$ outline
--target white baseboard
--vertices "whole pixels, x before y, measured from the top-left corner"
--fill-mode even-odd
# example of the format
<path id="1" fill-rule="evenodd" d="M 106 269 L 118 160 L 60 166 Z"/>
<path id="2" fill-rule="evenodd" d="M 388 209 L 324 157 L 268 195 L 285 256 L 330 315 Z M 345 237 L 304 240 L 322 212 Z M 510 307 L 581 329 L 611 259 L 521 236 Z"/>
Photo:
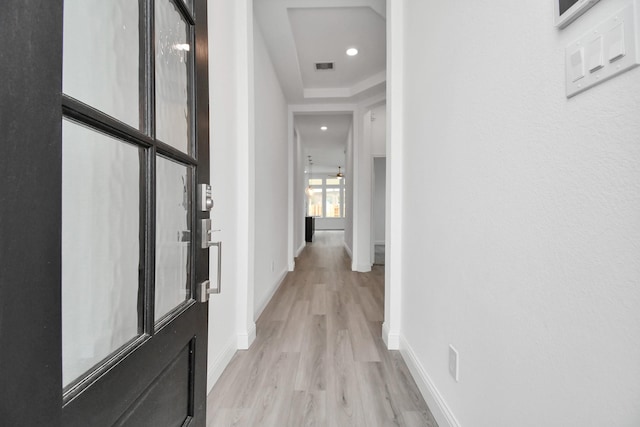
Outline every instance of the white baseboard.
<path id="1" fill-rule="evenodd" d="M 400 337 L 398 333 L 391 333 L 388 326 L 387 322 L 384 322 L 382 326 L 382 338 L 386 345 L 389 350 L 400 350 Z"/>
<path id="2" fill-rule="evenodd" d="M 271 286 L 271 288 L 268 293 L 263 299 L 260 303 L 255 311 L 254 315 L 254 319 L 258 319 L 272 298 L 275 293 L 283 282 L 289 271 L 288 269 L 284 269 L 280 274 L 276 280 Z"/>
<path id="3" fill-rule="evenodd" d="M 222 374 L 224 370 L 228 365 L 235 354 L 237 350 L 236 345 L 236 340 L 232 336 L 228 343 L 224 347 L 223 351 L 218 355 L 216 359 L 208 363 L 207 382 L 207 394 L 211 391 L 215 384 Z"/>
<path id="4" fill-rule="evenodd" d="M 296 257 L 300 256 L 301 252 L 303 251 L 306 246 L 306 242 L 303 242 L 301 246 L 297 249 L 296 253 Z"/>
<path id="5" fill-rule="evenodd" d="M 343 242 L 344 247 L 347 253 L 352 260 L 353 258 L 352 252 L 351 250 L 347 244 L 346 242 Z"/>
<path id="6" fill-rule="evenodd" d="M 370 272 L 372 269 L 372 265 L 370 264 L 359 264 L 353 263 L 352 266 L 352 270 L 354 271 L 366 273 L 364 272 Z"/>
<path id="7" fill-rule="evenodd" d="M 441 427 L 461 427 L 440 393 L 422 365 L 417 358 L 413 350 L 404 337 L 400 336 L 400 348 L 401 354 L 419 388 L 420 391 L 438 424 Z"/>
<path id="8" fill-rule="evenodd" d="M 239 333 L 237 336 L 237 348 L 240 350 L 245 350 L 249 349 L 251 345 L 254 341 L 256 337 L 256 325 L 253 321 L 249 329 L 246 333 Z"/>

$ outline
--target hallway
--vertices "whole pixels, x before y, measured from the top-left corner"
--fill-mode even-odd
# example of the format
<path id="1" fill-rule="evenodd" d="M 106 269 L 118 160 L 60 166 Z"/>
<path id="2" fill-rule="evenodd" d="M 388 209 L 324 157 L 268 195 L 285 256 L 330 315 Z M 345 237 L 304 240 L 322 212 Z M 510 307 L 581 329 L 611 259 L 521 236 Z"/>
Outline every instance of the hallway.
<path id="1" fill-rule="evenodd" d="M 308 245 L 297 260 L 295 271 L 289 274 L 257 322 L 257 338 L 249 350 L 238 351 L 210 394 L 208 400 L 208 427 L 239 426 L 393 426 L 437 426 L 398 351 L 387 351 L 381 338 L 384 296 L 384 268 L 376 265 L 370 273 L 353 273 L 349 267 L 349 259 L 343 248 L 343 231 L 325 231 L 316 233 L 315 241 Z"/>

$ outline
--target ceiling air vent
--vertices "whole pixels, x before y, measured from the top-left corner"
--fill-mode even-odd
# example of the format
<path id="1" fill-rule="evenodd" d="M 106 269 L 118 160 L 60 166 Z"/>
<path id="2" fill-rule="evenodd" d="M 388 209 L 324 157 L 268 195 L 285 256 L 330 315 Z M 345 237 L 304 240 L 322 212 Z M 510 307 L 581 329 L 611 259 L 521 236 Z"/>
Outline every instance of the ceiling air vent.
<path id="1" fill-rule="evenodd" d="M 316 71 L 329 71 L 334 70 L 334 62 L 317 62 L 316 64 L 315 62 L 315 67 Z"/>

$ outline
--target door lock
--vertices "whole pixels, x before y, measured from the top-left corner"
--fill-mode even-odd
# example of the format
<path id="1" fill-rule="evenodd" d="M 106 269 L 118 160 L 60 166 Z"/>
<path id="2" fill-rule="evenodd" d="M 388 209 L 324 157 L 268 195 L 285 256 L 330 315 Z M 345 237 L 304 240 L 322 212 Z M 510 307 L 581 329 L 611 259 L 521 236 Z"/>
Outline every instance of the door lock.
<path id="1" fill-rule="evenodd" d="M 205 184 L 198 184 L 198 195 L 199 207 L 201 211 L 206 212 L 211 210 L 214 206 L 214 202 L 212 198 L 212 189 L 211 185 Z"/>

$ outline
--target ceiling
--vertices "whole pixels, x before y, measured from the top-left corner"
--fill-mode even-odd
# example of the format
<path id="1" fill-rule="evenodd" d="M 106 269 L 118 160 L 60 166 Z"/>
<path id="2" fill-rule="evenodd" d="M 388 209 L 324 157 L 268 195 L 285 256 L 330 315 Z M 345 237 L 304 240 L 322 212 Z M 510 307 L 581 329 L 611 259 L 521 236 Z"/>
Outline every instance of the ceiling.
<path id="1" fill-rule="evenodd" d="M 285 96 L 290 105 L 329 104 L 352 104 L 386 92 L 386 0 L 254 0 L 254 14 Z M 294 125 L 299 132 L 305 153 L 313 155 L 314 171 L 336 170 L 338 165 L 345 167 L 345 145 L 351 122 L 351 114 L 318 114 L 296 115 Z M 334 62 L 335 66 L 333 71 L 315 71 L 315 62 Z M 351 57 L 346 54 L 346 49 L 351 47 L 358 48 L 358 55 Z M 319 130 L 323 124 L 329 128 L 325 133 Z"/>
<path id="2" fill-rule="evenodd" d="M 300 135 L 304 135 L 304 140 L 305 170 L 308 170 L 307 155 L 312 157 L 314 173 L 336 173 L 339 166 L 345 169 L 345 155 L 346 143 L 352 120 L 351 114 L 308 114 L 298 115 L 294 116 L 296 128 Z M 327 126 L 327 131 L 321 131 L 321 126 Z"/>

